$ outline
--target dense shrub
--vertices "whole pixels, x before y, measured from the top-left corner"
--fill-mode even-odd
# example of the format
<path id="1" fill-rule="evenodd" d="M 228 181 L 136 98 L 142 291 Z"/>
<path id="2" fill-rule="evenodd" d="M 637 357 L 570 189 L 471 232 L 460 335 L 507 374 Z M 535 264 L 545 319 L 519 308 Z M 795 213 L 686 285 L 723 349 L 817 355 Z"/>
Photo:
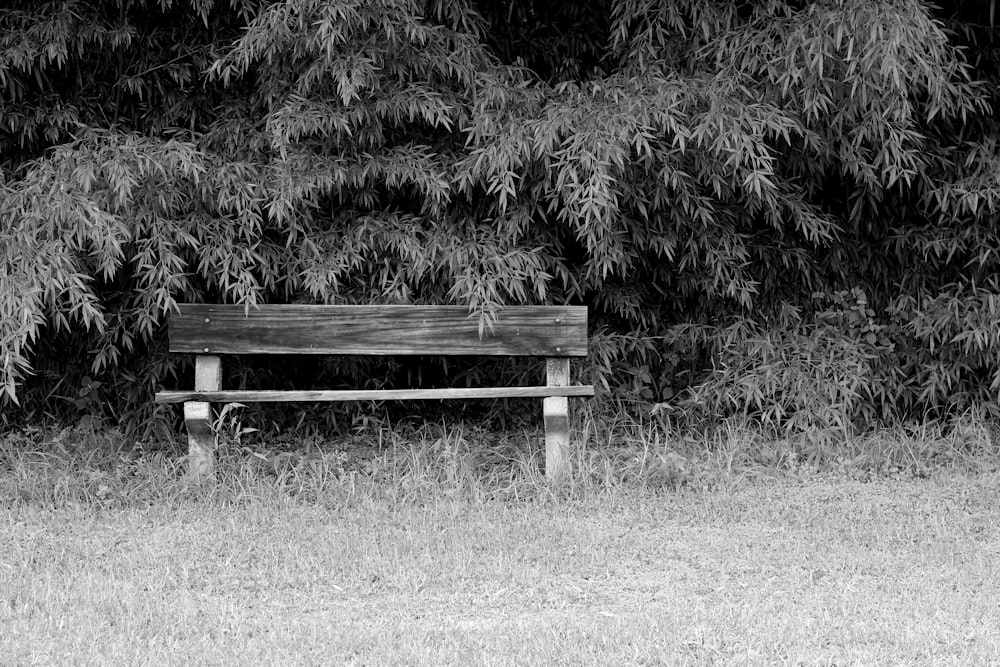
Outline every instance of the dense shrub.
<path id="1" fill-rule="evenodd" d="M 996 274 L 997 155 L 995 143 L 993 29 L 962 9 L 949 13 L 917 0 L 607 2 L 562 3 L 387 0 L 188 1 L 61 0 L 43 7 L 21 0 L 0 11 L 0 140 L 5 148 L 0 196 L 0 399 L 35 415 L 56 397 L 130 428 L 151 426 L 150 392 L 179 371 L 162 353 L 163 320 L 177 301 L 368 303 L 450 302 L 464 304 L 486 325 L 510 303 L 563 302 L 589 304 L 595 338 L 592 367 L 607 394 L 639 399 L 644 407 L 678 396 L 718 412 L 755 412 L 784 426 L 860 425 L 997 403 Z M 978 56 L 970 66 L 960 48 Z"/>

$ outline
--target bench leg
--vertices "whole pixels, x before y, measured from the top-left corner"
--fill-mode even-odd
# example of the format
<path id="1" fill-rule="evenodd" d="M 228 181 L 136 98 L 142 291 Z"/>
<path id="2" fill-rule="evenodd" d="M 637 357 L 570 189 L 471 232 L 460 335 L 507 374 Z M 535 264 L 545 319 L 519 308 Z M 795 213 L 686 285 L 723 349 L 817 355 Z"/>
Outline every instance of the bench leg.
<path id="1" fill-rule="evenodd" d="M 565 476 L 569 471 L 569 422 L 568 397 L 548 397 L 543 399 L 543 411 L 545 430 L 546 451 L 545 460 L 545 473 L 548 480 L 555 481 Z M 546 364 L 547 386 L 569 386 L 569 358 L 548 358 Z"/>
<path id="2" fill-rule="evenodd" d="M 215 436 L 212 429 L 212 415 L 211 404 L 207 402 L 185 402 L 184 407 L 185 422 L 188 433 L 189 450 L 187 460 L 188 469 L 186 476 L 188 480 L 200 483 L 215 481 Z M 217 391 L 221 389 L 221 358 L 213 355 L 201 355 L 196 358 L 195 379 L 195 391 Z"/>
<path id="3" fill-rule="evenodd" d="M 187 431 L 189 448 L 187 458 L 187 467 L 186 478 L 192 482 L 201 483 L 214 481 L 215 477 L 214 444 L 214 434 L 212 430 L 212 417 L 211 404 L 207 402 L 185 402 L 184 407 L 184 415 Z"/>

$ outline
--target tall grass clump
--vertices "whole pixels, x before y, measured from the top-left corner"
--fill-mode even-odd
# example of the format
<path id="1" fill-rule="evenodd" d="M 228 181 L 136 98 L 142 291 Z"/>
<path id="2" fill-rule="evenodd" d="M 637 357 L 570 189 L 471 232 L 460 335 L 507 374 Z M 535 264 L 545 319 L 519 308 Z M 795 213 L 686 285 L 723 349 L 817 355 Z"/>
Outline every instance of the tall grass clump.
<path id="1" fill-rule="evenodd" d="M 199 487 L 184 480 L 184 461 L 176 449 L 131 441 L 115 430 L 99 431 L 89 426 L 54 430 L 28 429 L 0 437 L 0 493 L 12 506 L 130 508 L 191 503 L 344 506 L 359 504 L 416 505 L 457 502 L 474 504 L 568 501 L 590 497 L 631 497 L 636 494 L 700 492 L 722 490 L 775 477 L 825 475 L 863 481 L 884 478 L 918 478 L 938 475 L 991 473 L 1000 470 L 1000 440 L 990 420 L 974 412 L 952 420 L 827 437 L 806 432 L 782 436 L 754 421 L 735 417 L 698 429 L 662 413 L 654 418 L 636 419 L 623 409 L 615 418 L 585 407 L 577 412 L 569 477 L 554 485 L 544 476 L 542 436 L 539 430 L 500 432 L 462 423 L 394 424 L 373 420 L 360 431 L 342 436 L 275 437 L 241 425 L 235 417 L 219 431 L 217 484 Z"/>

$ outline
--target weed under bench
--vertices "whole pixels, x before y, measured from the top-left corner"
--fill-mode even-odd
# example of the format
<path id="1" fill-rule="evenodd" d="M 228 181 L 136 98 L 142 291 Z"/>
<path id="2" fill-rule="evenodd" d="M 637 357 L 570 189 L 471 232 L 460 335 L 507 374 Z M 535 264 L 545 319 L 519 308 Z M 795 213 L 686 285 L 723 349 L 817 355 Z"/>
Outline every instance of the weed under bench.
<path id="1" fill-rule="evenodd" d="M 587 308 L 572 306 L 513 306 L 500 311 L 494 327 L 480 336 L 478 322 L 463 306 L 354 306 L 264 305 L 246 310 L 243 306 L 181 304 L 168 323 L 169 352 L 197 354 L 194 391 L 159 391 L 154 398 L 157 403 L 183 403 L 189 442 L 189 476 L 200 480 L 214 476 L 214 436 L 212 430 L 211 402 L 260 402 L 479 399 L 521 397 L 542 398 L 546 446 L 545 465 L 548 478 L 561 476 L 565 470 L 569 437 L 568 397 L 594 396 L 593 386 L 570 386 L 570 358 L 587 356 Z M 546 358 L 546 386 L 532 386 L 429 389 L 266 391 L 223 390 L 221 386 L 221 354 L 315 354 L 322 355 L 533 356 Z"/>

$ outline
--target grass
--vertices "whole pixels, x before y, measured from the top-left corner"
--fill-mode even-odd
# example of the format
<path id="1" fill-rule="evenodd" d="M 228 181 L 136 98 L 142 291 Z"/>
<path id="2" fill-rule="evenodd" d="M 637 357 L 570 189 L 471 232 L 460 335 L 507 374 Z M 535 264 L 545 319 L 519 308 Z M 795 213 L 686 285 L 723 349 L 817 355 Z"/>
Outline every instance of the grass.
<path id="1" fill-rule="evenodd" d="M 173 459 L 160 453 L 126 450 L 112 437 L 76 432 L 10 436 L 0 453 L 0 612 L 0 654 L 6 664 L 385 664 L 446 665 L 605 664 L 984 665 L 1000 663 L 1000 477 L 990 434 L 976 422 L 876 434 L 860 440 L 772 440 L 735 428 L 700 438 L 675 438 L 657 426 L 626 423 L 584 428 L 590 447 L 577 453 L 573 486 L 546 487 L 524 436 L 501 436 L 456 428 L 425 428 L 401 436 L 383 429 L 339 442 L 297 442 L 279 449 L 233 437 L 220 455 L 221 482 L 211 489 L 184 486 Z"/>

